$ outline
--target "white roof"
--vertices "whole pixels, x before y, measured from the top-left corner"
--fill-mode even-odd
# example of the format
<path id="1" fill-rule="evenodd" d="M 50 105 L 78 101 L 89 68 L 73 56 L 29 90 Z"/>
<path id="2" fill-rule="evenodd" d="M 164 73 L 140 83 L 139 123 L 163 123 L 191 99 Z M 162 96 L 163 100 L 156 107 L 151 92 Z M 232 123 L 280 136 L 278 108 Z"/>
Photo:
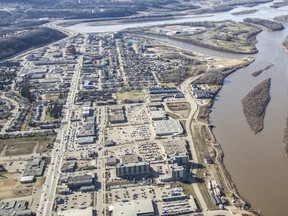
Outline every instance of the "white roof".
<path id="1" fill-rule="evenodd" d="M 58 216 L 92 216 L 93 214 L 92 207 L 88 207 L 90 208 L 82 209 L 72 209 L 64 211 L 62 211 L 58 212 Z"/>
<path id="2" fill-rule="evenodd" d="M 143 214 L 154 213 L 154 211 L 153 204 L 151 199 L 147 199 L 145 200 L 133 200 L 129 202 L 124 202 L 116 203 L 114 206 L 113 212 L 113 216 L 135 216 L 139 214 Z M 112 209 L 111 207 L 110 209 Z"/>

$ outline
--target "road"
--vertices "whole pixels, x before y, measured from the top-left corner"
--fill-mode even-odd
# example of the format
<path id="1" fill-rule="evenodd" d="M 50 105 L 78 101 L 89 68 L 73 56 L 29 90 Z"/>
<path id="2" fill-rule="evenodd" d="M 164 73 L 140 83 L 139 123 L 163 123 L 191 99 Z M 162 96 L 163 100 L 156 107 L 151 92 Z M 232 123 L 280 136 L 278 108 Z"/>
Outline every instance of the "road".
<path id="1" fill-rule="evenodd" d="M 41 197 L 41 201 L 39 207 L 40 215 L 47 216 L 52 215 L 52 210 L 56 189 L 61 170 L 61 168 L 63 161 L 63 156 L 65 152 L 67 143 L 70 139 L 63 139 L 69 129 L 72 121 L 70 121 L 74 104 L 75 97 L 78 89 L 78 83 L 80 76 L 83 59 L 83 54 L 81 56 L 79 56 L 78 63 L 75 68 L 75 72 L 73 76 L 69 96 L 68 94 L 66 105 L 64 106 L 66 110 L 62 111 L 65 115 L 62 120 L 61 124 L 62 126 L 56 140 L 60 140 L 60 142 L 55 142 L 53 150 L 51 156 L 51 162 L 48 171 L 46 181 L 44 185 L 43 192 Z M 86 40 L 84 38 L 84 42 L 81 47 L 80 52 L 84 54 L 86 44 Z"/>
<path id="2" fill-rule="evenodd" d="M 194 143 L 193 144 L 192 133 L 192 122 L 194 118 L 194 116 L 198 109 L 198 106 L 196 102 L 191 93 L 190 87 L 190 83 L 197 78 L 193 77 L 193 78 L 188 79 L 182 83 L 181 87 L 180 85 L 181 90 L 185 95 L 187 99 L 187 100 L 190 104 L 191 110 L 189 117 L 187 119 L 186 123 L 187 133 L 187 137 L 189 141 L 191 151 L 193 159 L 193 162 L 199 164 L 198 159 Z M 203 210 L 204 212 L 207 208 L 207 206 L 205 201 L 201 192 L 198 184 L 192 184 L 194 190 L 198 199 Z M 188 129 L 189 127 L 189 131 Z"/>

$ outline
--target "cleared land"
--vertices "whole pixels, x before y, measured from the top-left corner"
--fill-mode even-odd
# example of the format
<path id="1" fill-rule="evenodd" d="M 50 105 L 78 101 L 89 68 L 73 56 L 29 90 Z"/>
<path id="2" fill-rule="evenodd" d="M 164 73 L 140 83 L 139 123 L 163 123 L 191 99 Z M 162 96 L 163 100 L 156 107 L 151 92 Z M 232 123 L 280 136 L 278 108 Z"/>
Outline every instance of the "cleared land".
<path id="1" fill-rule="evenodd" d="M 27 154 L 32 154 L 35 150 L 35 152 L 40 153 L 47 151 L 52 147 L 54 142 L 55 136 L 37 136 L 35 137 L 20 138 L 8 139 L 0 140 L 0 147 L 1 155 L 10 156 L 20 155 Z M 37 147 L 36 149 L 36 145 L 38 145 Z"/>
<path id="2" fill-rule="evenodd" d="M 117 100 L 126 101 L 136 100 L 140 100 L 142 101 L 144 100 L 144 96 L 143 91 L 139 90 L 134 90 L 130 91 L 118 92 L 116 94 Z"/>
<path id="3" fill-rule="evenodd" d="M 189 115 L 191 108 L 189 103 L 185 102 L 176 102 L 174 103 L 166 103 L 167 106 L 169 110 L 170 110 L 174 113 L 182 116 L 185 118 L 187 118 Z"/>
<path id="4" fill-rule="evenodd" d="M 258 85 L 251 91 L 242 99 L 243 109 L 245 116 L 250 127 L 254 132 L 255 133 L 259 133 L 264 127 L 264 120 L 265 116 L 266 108 L 270 100 L 270 93 L 269 93 L 271 82 L 271 78 L 265 80 Z"/>
<path id="5" fill-rule="evenodd" d="M 138 29 L 137 33 L 146 34 L 150 34 L 160 36 L 164 36 L 170 38 L 175 39 L 200 46 L 217 50 L 235 53 L 242 53 L 249 54 L 258 52 L 255 46 L 257 42 L 255 37 L 261 30 L 256 27 L 248 25 L 244 23 L 239 23 L 231 21 L 223 21 L 221 22 L 206 22 L 184 23 L 180 25 L 176 25 L 162 26 L 141 29 L 141 33 Z"/>

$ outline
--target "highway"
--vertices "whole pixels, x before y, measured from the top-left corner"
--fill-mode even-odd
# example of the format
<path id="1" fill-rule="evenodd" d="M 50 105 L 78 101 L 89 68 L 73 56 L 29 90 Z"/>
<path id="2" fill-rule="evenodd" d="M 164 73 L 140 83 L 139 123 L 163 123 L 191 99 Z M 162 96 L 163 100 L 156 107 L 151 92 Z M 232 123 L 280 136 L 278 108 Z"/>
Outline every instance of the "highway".
<path id="1" fill-rule="evenodd" d="M 51 162 L 49 166 L 46 181 L 44 185 L 43 191 L 39 207 L 40 215 L 48 216 L 52 215 L 52 210 L 58 181 L 60 174 L 63 161 L 63 156 L 65 152 L 67 143 L 70 139 L 63 139 L 69 129 L 72 121 L 70 121 L 74 104 L 75 97 L 78 89 L 78 83 L 80 76 L 83 59 L 83 54 L 81 56 L 79 56 L 78 63 L 75 68 L 75 73 L 74 73 L 70 89 L 70 92 L 67 98 L 67 101 L 63 111 L 65 115 L 62 120 L 61 125 L 60 132 L 57 137 L 58 142 L 56 141 L 53 148 L 51 156 Z M 84 38 L 84 42 L 81 47 L 80 52 L 84 54 L 86 44 L 86 40 Z"/>

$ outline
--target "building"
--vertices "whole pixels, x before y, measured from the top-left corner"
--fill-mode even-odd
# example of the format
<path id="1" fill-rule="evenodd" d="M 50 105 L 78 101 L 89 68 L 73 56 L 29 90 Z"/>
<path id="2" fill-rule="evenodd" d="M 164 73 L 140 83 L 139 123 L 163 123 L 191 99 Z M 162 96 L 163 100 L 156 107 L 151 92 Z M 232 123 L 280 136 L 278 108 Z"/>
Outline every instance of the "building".
<path id="1" fill-rule="evenodd" d="M 123 164 L 135 163 L 139 162 L 139 158 L 138 157 L 136 154 L 124 154 L 126 155 L 122 155 L 121 158 Z"/>
<path id="2" fill-rule="evenodd" d="M 94 216 L 96 215 L 92 207 L 87 207 L 89 208 L 81 209 L 72 209 L 64 211 L 60 211 L 58 212 L 58 216 Z"/>
<path id="3" fill-rule="evenodd" d="M 174 165 L 170 165 L 169 168 L 170 174 L 173 180 L 178 180 L 185 177 L 185 171 L 184 167 L 180 166 L 177 165 L 179 164 L 172 164 Z"/>
<path id="4" fill-rule="evenodd" d="M 96 122 L 94 117 L 87 117 L 85 122 L 81 122 L 79 128 L 78 127 L 78 132 L 77 137 L 92 137 L 96 135 Z"/>
<path id="5" fill-rule="evenodd" d="M 112 215 L 113 216 L 124 216 L 122 215 L 129 216 L 153 216 L 155 215 L 154 211 L 155 212 L 152 200 L 151 199 L 147 199 L 145 200 L 133 200 L 129 202 L 123 202 L 117 203 L 113 206 L 109 206 L 109 211 Z"/>
<path id="6" fill-rule="evenodd" d="M 66 162 L 62 165 L 61 172 L 74 172 L 76 168 L 77 164 L 77 162 L 75 161 L 68 161 Z"/>
<path id="7" fill-rule="evenodd" d="M 146 174 L 150 173 L 150 163 L 148 162 L 144 162 L 145 161 L 141 162 L 131 163 L 127 164 L 119 163 L 116 165 L 116 175 L 120 177 L 123 176 L 139 175 Z"/>
<path id="8" fill-rule="evenodd" d="M 108 158 L 107 159 L 106 166 L 116 166 L 117 162 L 117 159 L 114 157 L 110 157 Z"/>
<path id="9" fill-rule="evenodd" d="M 29 209 L 28 208 L 28 202 L 23 200 L 19 200 L 17 201 L 3 202 L 3 200 L 0 204 L 0 215 L 3 216 L 35 216 L 36 214 Z"/>
<path id="10" fill-rule="evenodd" d="M 188 164 L 189 160 L 188 152 L 186 148 L 187 143 L 186 142 L 185 140 L 171 140 L 173 141 L 169 141 L 163 142 L 163 146 L 166 154 L 169 159 L 168 162 L 174 164 L 172 163 L 176 163 L 179 165 L 184 165 Z"/>
<path id="11" fill-rule="evenodd" d="M 154 128 L 156 135 L 156 136 L 160 136 L 179 135 L 183 133 L 183 129 L 179 121 L 178 121 L 174 119 L 170 119 L 166 120 L 154 121 L 153 126 L 154 124 Z"/>
<path id="12" fill-rule="evenodd" d="M 123 123 L 127 122 L 127 119 L 125 113 L 125 107 L 117 105 L 118 106 L 114 106 L 110 108 L 109 109 L 109 120 L 111 124 Z"/>
<path id="13" fill-rule="evenodd" d="M 45 162 L 40 160 L 41 159 L 35 159 L 33 160 L 29 163 L 27 164 L 25 169 L 24 170 L 22 174 L 22 177 L 30 176 L 37 177 L 42 176 L 44 171 L 45 166 Z"/>
<path id="14" fill-rule="evenodd" d="M 165 120 L 167 119 L 167 115 L 166 112 L 162 111 L 158 111 L 159 110 L 155 111 L 151 111 L 151 114 L 152 120 Z"/>
<path id="15" fill-rule="evenodd" d="M 87 136 L 89 137 L 80 137 L 77 139 L 77 143 L 81 145 L 90 144 L 96 143 L 95 142 L 95 137 L 91 136 Z"/>
<path id="16" fill-rule="evenodd" d="M 35 178 L 34 176 L 24 176 L 20 179 L 20 183 L 23 184 L 28 184 L 34 182 Z"/>
<path id="17" fill-rule="evenodd" d="M 84 174 L 84 175 L 75 176 L 68 179 L 68 186 L 70 189 L 74 189 L 79 188 L 83 186 L 86 186 L 93 185 L 94 181 L 94 176 L 88 174 Z"/>

